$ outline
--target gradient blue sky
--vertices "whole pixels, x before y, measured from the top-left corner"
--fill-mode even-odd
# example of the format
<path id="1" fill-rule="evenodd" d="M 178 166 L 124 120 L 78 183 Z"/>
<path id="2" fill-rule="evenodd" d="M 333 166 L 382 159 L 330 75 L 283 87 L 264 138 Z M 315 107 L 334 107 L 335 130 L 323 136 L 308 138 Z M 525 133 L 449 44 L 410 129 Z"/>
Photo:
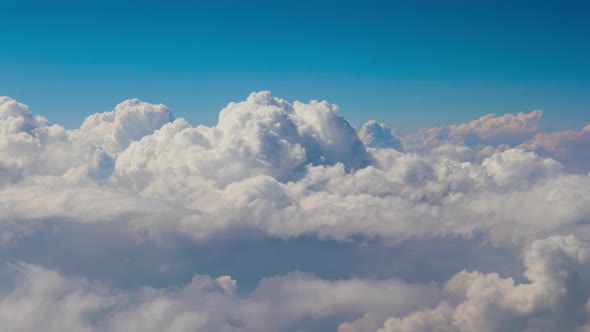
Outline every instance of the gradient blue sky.
<path id="1" fill-rule="evenodd" d="M 271 90 L 275 95 L 290 100 L 326 99 L 340 105 L 344 116 L 357 126 L 369 119 L 376 119 L 403 130 L 467 121 L 488 113 L 502 114 L 541 109 L 546 111 L 543 123 L 546 129 L 580 128 L 590 121 L 590 3 L 583 1 L 292 1 L 99 1 L 46 2 L 47 1 L 2 1 L 0 69 L 0 95 L 8 95 L 29 105 L 32 111 L 69 128 L 77 127 L 86 115 L 112 109 L 118 102 L 135 96 L 151 103 L 166 103 L 177 117 L 184 117 L 194 124 L 214 124 L 221 108 L 229 102 L 242 100 L 253 90 Z"/>

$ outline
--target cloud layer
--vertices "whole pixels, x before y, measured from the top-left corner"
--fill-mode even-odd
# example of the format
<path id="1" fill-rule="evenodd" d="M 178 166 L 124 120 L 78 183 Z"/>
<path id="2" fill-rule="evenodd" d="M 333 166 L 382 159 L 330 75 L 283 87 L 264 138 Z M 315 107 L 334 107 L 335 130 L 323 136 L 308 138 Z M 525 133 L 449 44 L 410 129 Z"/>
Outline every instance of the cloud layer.
<path id="1" fill-rule="evenodd" d="M 431 303 L 438 293 L 436 287 L 411 285 L 397 280 L 351 280 L 329 281 L 320 279 L 312 275 L 295 272 L 284 275 L 263 279 L 254 290 L 246 294 L 237 294 L 237 282 L 229 276 L 210 277 L 196 274 L 190 283 L 178 287 L 159 289 L 144 287 L 131 291 L 114 289 L 100 283 L 78 278 L 67 277 L 55 271 L 28 264 L 20 264 L 8 266 L 9 283 L 13 285 L 11 289 L 3 293 L 0 303 L 0 324 L 11 331 L 38 331 L 42 325 L 45 331 L 275 331 L 287 328 L 307 317 L 319 319 L 339 314 L 358 315 L 370 311 L 404 314 L 410 312 L 413 307 Z"/>
<path id="2" fill-rule="evenodd" d="M 497 331 L 583 330 L 587 320 L 587 242 L 590 219 L 590 167 L 588 125 L 580 131 L 540 132 L 542 112 L 484 116 L 468 123 L 420 130 L 406 135 L 372 120 L 357 131 L 344 119 L 338 107 L 325 101 L 289 102 L 262 91 L 222 109 L 215 127 L 193 126 L 183 119 L 175 119 L 168 108 L 131 99 L 118 104 L 112 111 L 89 116 L 78 129 L 68 130 L 30 112 L 27 106 L 7 97 L 0 97 L 0 242 L 5 249 L 0 320 L 14 331 L 35 331 L 41 324 L 50 330 L 109 331 L 270 331 L 325 330 L 326 326 L 343 331 Z M 402 256 L 369 256 L 371 266 L 398 264 L 400 257 L 411 256 L 416 243 L 425 243 L 421 264 L 435 268 L 441 257 L 427 251 L 438 243 L 489 246 L 492 256 L 482 259 L 484 271 L 461 271 L 470 267 L 467 253 L 452 257 L 459 268 L 451 275 L 420 276 L 404 273 L 371 278 L 371 271 L 350 267 L 345 278 L 321 278 L 308 271 L 265 275 L 262 263 L 251 265 L 264 276 L 253 289 L 241 291 L 232 276 L 208 276 L 212 271 L 194 271 L 193 281 L 162 280 L 159 286 L 140 282 L 123 285 L 90 271 L 51 266 L 52 259 L 31 254 L 39 261 L 20 262 L 21 251 L 35 251 L 35 244 L 67 236 L 80 239 L 73 247 L 108 268 L 119 265 L 104 261 L 109 243 L 90 245 L 92 232 L 100 228 L 104 234 L 95 237 L 116 240 L 123 256 L 148 246 L 153 254 L 166 253 L 169 262 L 159 268 L 167 271 L 185 263 L 193 245 L 221 250 L 243 242 L 277 239 L 291 244 L 295 257 L 284 257 L 285 261 L 299 261 L 297 240 L 309 238 L 320 243 L 349 243 L 357 253 L 367 246 L 397 248 Z M 345 260 L 333 264 L 346 271 Z"/>

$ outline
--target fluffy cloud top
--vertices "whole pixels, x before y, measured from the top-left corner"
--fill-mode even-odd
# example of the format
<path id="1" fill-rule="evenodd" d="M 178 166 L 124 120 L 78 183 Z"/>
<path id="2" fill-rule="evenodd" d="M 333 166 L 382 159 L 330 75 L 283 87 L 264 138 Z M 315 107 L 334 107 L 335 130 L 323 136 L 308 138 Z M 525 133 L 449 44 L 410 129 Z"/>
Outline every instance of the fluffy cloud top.
<path id="1" fill-rule="evenodd" d="M 372 120 L 363 125 L 358 134 L 365 146 L 373 148 L 393 148 L 399 150 L 401 149 L 401 143 L 392 133 L 392 129 L 386 125 Z"/>
<path id="2" fill-rule="evenodd" d="M 353 128 L 340 115 L 337 107 L 326 102 L 312 101 L 309 105 L 297 101 L 292 105 L 281 99 L 273 97 L 269 92 L 252 93 L 245 102 L 231 103 L 221 111 L 218 124 L 212 128 L 201 126 L 194 128 L 181 119 L 164 126 L 153 135 L 147 136 L 125 150 L 116 161 L 116 177 L 131 180 L 135 188 L 144 188 L 162 179 L 196 177 L 222 186 L 259 175 L 268 175 L 282 182 L 301 178 L 305 173 L 305 165 L 333 165 L 341 162 L 348 170 L 363 168 L 371 162 L 371 158 Z"/>
<path id="3" fill-rule="evenodd" d="M 0 186 L 16 182 L 20 180 L 28 174 L 40 172 L 52 173 L 61 167 L 59 157 L 64 149 L 64 143 L 67 139 L 67 132 L 63 127 L 49 124 L 48 120 L 40 116 L 35 116 L 29 111 L 27 106 L 7 97 L 0 97 L 0 156 Z"/>
<path id="4" fill-rule="evenodd" d="M 155 105 L 143 102 L 137 99 L 131 99 L 118 104 L 113 111 L 95 114 L 86 118 L 79 129 L 71 132 L 70 139 L 80 145 L 86 146 L 94 148 L 97 147 L 102 149 L 109 154 L 113 155 L 125 149 L 131 142 L 136 141 L 147 135 L 151 134 L 165 124 L 175 120 L 167 107 L 163 104 Z"/>

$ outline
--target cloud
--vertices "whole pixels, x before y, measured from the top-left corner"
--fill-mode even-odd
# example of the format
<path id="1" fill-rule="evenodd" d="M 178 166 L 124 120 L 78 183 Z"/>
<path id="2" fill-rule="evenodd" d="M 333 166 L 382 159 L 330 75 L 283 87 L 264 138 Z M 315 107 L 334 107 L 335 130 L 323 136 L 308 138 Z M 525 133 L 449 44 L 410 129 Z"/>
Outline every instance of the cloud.
<path id="1" fill-rule="evenodd" d="M 174 120 L 173 116 L 167 107 L 163 104 L 155 105 L 143 102 L 137 99 L 129 99 L 117 105 L 113 111 L 102 113 L 97 113 L 86 118 L 79 129 L 73 130 L 70 134 L 70 139 L 83 146 L 96 147 L 100 148 L 109 154 L 113 155 L 125 149 L 131 142 L 136 141 L 147 135 L 152 134 L 163 125 Z"/>
<path id="2" fill-rule="evenodd" d="M 0 97 L 0 156 L 0 186 L 18 182 L 30 174 L 41 172 L 53 174 L 61 167 L 59 160 L 64 150 L 64 143 L 67 139 L 67 132 L 63 127 L 56 125 L 51 125 L 48 120 L 40 116 L 35 116 L 29 111 L 27 106 L 7 97 Z"/>
<path id="3" fill-rule="evenodd" d="M 524 276 L 530 283 L 517 283 L 511 278 L 502 278 L 497 273 L 460 272 L 454 276 L 445 284 L 442 301 L 434 307 L 418 311 L 404 317 L 388 319 L 378 332 L 473 331 L 541 331 L 574 330 L 583 326 L 586 320 L 586 303 L 590 294 L 587 264 L 590 257 L 590 249 L 585 243 L 574 236 L 553 236 L 546 239 L 535 241 L 524 257 L 525 270 Z"/>
<path id="4" fill-rule="evenodd" d="M 115 110 L 88 116 L 80 128 L 72 131 L 67 131 L 61 126 L 49 123 L 47 119 L 32 114 L 27 106 L 7 97 L 0 97 L 0 150 L 7 158 L 0 160 L 0 170 L 4 170 L 0 176 L 0 185 L 17 182 L 28 176 L 43 175 L 51 175 L 58 176 L 79 169 L 94 178 L 105 178 L 109 176 L 114 166 L 114 160 L 117 154 L 122 151 L 132 142 L 146 135 L 151 134 L 165 123 L 170 122 L 173 118 L 169 110 L 163 105 L 152 105 L 135 99 L 127 100 L 116 106 Z"/>
<path id="5" fill-rule="evenodd" d="M 5 239 L 17 238 L 23 231 L 45 226 L 37 220 L 58 219 L 87 223 L 123 223 L 154 238 L 166 237 L 171 233 L 182 233 L 200 241 L 218 236 L 239 236 L 244 230 L 282 238 L 289 238 L 312 234 L 321 238 L 349 240 L 357 236 L 397 243 L 412 239 L 433 239 L 449 236 L 469 237 L 486 233 L 492 240 L 511 244 L 530 241 L 545 234 L 590 218 L 588 199 L 588 176 L 565 174 L 559 162 L 519 149 L 507 149 L 483 159 L 479 152 L 463 145 L 444 144 L 420 153 L 374 148 L 367 151 L 352 127 L 339 115 L 338 108 L 325 102 L 289 103 L 266 92 L 251 94 L 245 102 L 231 103 L 222 111 L 216 127 L 192 126 L 182 119 L 173 120 L 166 106 L 145 104 L 135 100 L 122 103 L 112 112 L 91 116 L 81 128 L 62 135 L 62 141 L 43 141 L 35 158 L 46 154 L 62 165 L 54 171 L 32 170 L 24 182 L 11 185 L 0 192 L 2 232 Z M 20 168 L 25 170 L 46 164 L 31 161 Z M 536 227 L 531 227 L 531 214 L 538 216 Z M 98 133 L 105 133 L 105 140 L 94 139 Z M 84 140 L 79 137 L 85 132 L 93 139 Z M 549 194 L 559 188 L 561 195 Z M 134 124 L 147 129 L 131 129 Z"/>
<path id="6" fill-rule="evenodd" d="M 588 148 L 590 144 L 590 125 L 586 125 L 581 131 L 573 131 L 569 130 L 546 133 L 538 133 L 532 138 L 526 141 L 520 145 L 521 148 L 535 152 L 545 157 L 550 157 L 561 161 L 571 171 L 583 173 L 587 173 L 590 167 L 590 152 Z"/>
<path id="7" fill-rule="evenodd" d="M 425 331 L 570 330 L 587 328 L 587 249 L 590 215 L 590 178 L 585 157 L 588 130 L 544 133 L 539 130 L 540 112 L 486 116 L 468 123 L 421 130 L 414 134 L 394 135 L 390 127 L 371 120 L 357 133 L 341 114 L 338 107 L 325 101 L 288 102 L 263 90 L 224 107 L 215 126 L 193 126 L 183 119 L 175 119 L 168 108 L 131 99 L 123 102 L 110 111 L 89 116 L 78 129 L 69 130 L 31 113 L 25 105 L 7 97 L 0 98 L 0 237 L 2 262 L 24 261 L 4 270 L 0 318 L 14 331 L 35 330 L 35 326 L 47 326 L 48 330 L 112 331 L 155 330 L 214 330 L 240 331 L 327 330 L 341 323 L 340 331 Z M 281 269 L 264 266 L 258 252 L 231 255 L 226 250 L 252 251 L 244 243 L 260 243 L 260 253 L 277 247 L 262 245 L 264 241 L 278 241 L 286 247 L 284 261 L 316 261 L 303 265 L 322 275 L 293 271 L 299 266 L 286 264 Z M 336 242 L 350 246 L 351 259 L 331 255 L 343 277 L 318 268 L 320 252 Z M 246 290 L 229 266 L 246 256 L 242 269 L 260 269 Z M 523 251 L 525 275 L 516 260 Z M 424 269 L 412 268 L 416 256 Z M 299 244 L 307 240 L 317 244 L 310 248 Z M 439 271 L 430 275 L 416 275 L 420 271 Z M 453 243 L 451 252 L 438 249 Z M 184 272 L 173 278 L 175 268 Z M 192 282 L 183 278 L 196 274 Z"/>
<path id="8" fill-rule="evenodd" d="M 489 114 L 480 118 L 467 123 L 423 129 L 420 130 L 416 133 L 405 135 L 400 138 L 405 148 L 411 150 L 421 150 L 442 144 L 449 141 L 455 144 L 465 144 L 472 147 L 480 145 L 492 145 L 496 146 L 502 144 L 515 145 L 532 136 L 539 131 L 539 120 L 541 119 L 543 112 L 536 110 L 529 113 L 507 114 L 500 116 L 493 114 Z"/>
<path id="9" fill-rule="evenodd" d="M 513 185 L 516 183 L 529 183 L 538 178 L 549 178 L 561 173 L 562 169 L 562 165 L 553 159 L 543 159 L 533 153 L 524 151 L 517 149 L 511 149 L 500 153 L 496 153 L 483 161 L 482 164 L 488 174 L 500 185 Z"/>
<path id="10" fill-rule="evenodd" d="M 323 280 L 312 275 L 297 272 L 263 279 L 253 291 L 242 294 L 236 293 L 236 281 L 229 276 L 211 277 L 204 275 L 195 275 L 190 283 L 179 287 L 167 288 L 140 287 L 134 290 L 121 290 L 102 283 L 76 277 L 68 277 L 56 271 L 30 264 L 18 263 L 4 269 L 3 275 L 6 287 L 2 287 L 0 303 L 0 325 L 11 331 L 38 331 L 40 325 L 47 331 L 213 331 L 276 331 L 293 326 L 305 319 L 319 319 L 342 315 L 354 317 L 368 312 L 392 312 L 402 314 L 410 312 L 413 307 L 431 304 L 438 296 L 439 290 L 432 286 L 411 285 L 397 280 L 367 280 L 355 279 L 332 281 Z"/>
<path id="11" fill-rule="evenodd" d="M 30 183 L 12 186 L 0 192 L 0 209 L 5 232 L 15 232 L 12 221 L 19 220 L 18 226 L 31 223 L 39 225 L 38 220 L 55 218 L 87 223 L 109 222 L 122 223 L 148 230 L 148 234 L 156 238 L 168 232 L 181 232 L 197 239 L 210 239 L 222 234 L 239 237 L 244 229 L 282 238 L 288 238 L 311 234 L 324 238 L 344 240 L 359 236 L 397 242 L 413 238 L 433 239 L 450 235 L 468 237 L 482 233 L 490 235 L 496 242 L 517 243 L 589 219 L 590 178 L 586 176 L 563 174 L 558 163 L 520 150 L 508 150 L 484 160 L 481 165 L 451 160 L 436 156 L 422 157 L 389 150 L 376 155 L 377 166 L 348 173 L 342 164 L 309 167 L 299 181 L 283 183 L 268 175 L 255 175 L 220 188 L 216 182 L 199 175 L 181 176 L 165 172 L 147 177 L 144 185 L 139 174 L 134 174 L 136 181 L 128 185 L 122 176 L 106 184 L 68 184 L 66 179 L 38 179 L 35 185 Z"/>
<path id="12" fill-rule="evenodd" d="M 364 124 L 358 133 L 365 146 L 372 148 L 392 148 L 398 150 L 402 148 L 401 142 L 392 134 L 392 129 L 386 125 L 372 120 Z"/>
<path id="13" fill-rule="evenodd" d="M 136 188 L 143 188 L 149 185 L 146 179 L 159 179 L 173 177 L 198 177 L 213 181 L 216 185 L 221 186 L 258 175 L 269 175 L 281 181 L 295 180 L 303 175 L 307 164 L 331 165 L 342 162 L 349 170 L 361 168 L 371 163 L 370 156 L 354 130 L 338 113 L 338 108 L 326 102 L 313 101 L 309 104 L 297 102 L 291 105 L 281 99 L 275 98 L 268 92 L 252 93 L 245 102 L 231 103 L 221 111 L 218 124 L 212 128 L 201 126 L 194 128 L 181 119 L 165 126 L 153 135 L 147 136 L 125 150 L 117 160 L 115 172 L 117 177 L 130 179 Z"/>

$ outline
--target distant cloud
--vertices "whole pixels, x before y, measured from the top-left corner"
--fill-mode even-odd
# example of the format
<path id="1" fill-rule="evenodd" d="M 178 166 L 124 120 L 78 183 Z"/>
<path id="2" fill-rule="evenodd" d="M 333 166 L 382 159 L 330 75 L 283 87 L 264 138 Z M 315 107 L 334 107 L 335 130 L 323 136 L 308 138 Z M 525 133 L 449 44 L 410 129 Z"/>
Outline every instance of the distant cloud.
<path id="1" fill-rule="evenodd" d="M 545 133 L 538 133 L 532 138 L 526 141 L 520 145 L 522 148 L 536 152 L 543 156 L 557 159 L 563 162 L 568 169 L 577 172 L 587 173 L 590 168 L 590 149 L 587 148 L 590 146 L 590 125 L 586 125 L 581 131 L 573 131 L 569 130 Z"/>
<path id="2" fill-rule="evenodd" d="M 529 113 L 507 114 L 500 116 L 493 114 L 487 115 L 467 123 L 423 129 L 420 130 L 416 133 L 408 134 L 401 139 L 405 147 L 411 150 L 417 149 L 421 149 L 438 145 L 446 141 L 463 144 L 473 147 L 480 145 L 497 145 L 504 144 L 515 145 L 532 136 L 539 131 L 539 120 L 541 119 L 543 112 L 536 110 Z"/>

